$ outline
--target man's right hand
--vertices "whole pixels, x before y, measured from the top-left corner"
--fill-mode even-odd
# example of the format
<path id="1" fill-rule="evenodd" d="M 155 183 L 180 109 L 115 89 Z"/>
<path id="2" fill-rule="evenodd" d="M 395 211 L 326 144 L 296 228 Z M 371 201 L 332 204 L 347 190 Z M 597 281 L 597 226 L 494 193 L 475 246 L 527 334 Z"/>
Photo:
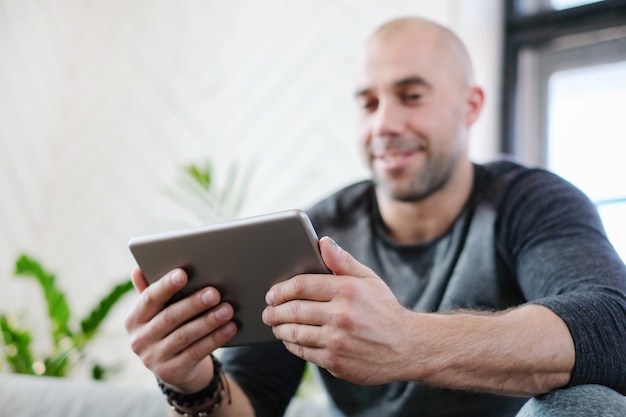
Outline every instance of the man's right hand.
<path id="1" fill-rule="evenodd" d="M 172 296 L 186 285 L 188 278 L 183 269 L 175 269 L 150 286 L 139 268 L 135 268 L 131 275 L 131 279 L 140 296 L 126 317 L 125 327 L 130 337 L 131 349 L 154 374 L 166 384 L 179 392 L 188 393 L 196 392 L 206 387 L 210 382 L 213 375 L 213 365 L 210 354 L 231 339 L 237 331 L 236 325 L 232 320 L 234 313 L 233 307 L 228 303 L 220 302 L 221 296 L 215 288 L 207 287 L 171 305 L 166 305 Z"/>

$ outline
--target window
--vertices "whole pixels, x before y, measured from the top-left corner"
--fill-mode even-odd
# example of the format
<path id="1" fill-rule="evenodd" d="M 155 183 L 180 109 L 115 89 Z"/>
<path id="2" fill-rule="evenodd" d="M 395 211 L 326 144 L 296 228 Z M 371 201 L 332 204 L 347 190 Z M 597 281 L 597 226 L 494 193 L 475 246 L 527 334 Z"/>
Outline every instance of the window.
<path id="1" fill-rule="evenodd" d="M 573 69 L 559 71 L 552 74 L 548 82 L 547 135 L 547 167 L 577 185 L 598 205 L 599 211 L 610 239 L 622 257 L 626 260 L 626 129 L 624 122 L 626 97 L 626 56 L 624 61 L 610 64 L 599 64 Z"/>
<path id="2" fill-rule="evenodd" d="M 567 9 L 577 7 L 588 4 L 595 3 L 603 0 L 526 0 L 515 2 L 516 12 L 521 15 L 533 15 L 542 12 Z"/>
<path id="3" fill-rule="evenodd" d="M 626 1 L 537 0 L 524 2 L 511 0 L 508 5 L 505 38 L 505 90 L 503 121 L 503 150 L 528 164 L 546 167 L 567 179 L 583 190 L 597 205 L 609 237 L 622 258 L 626 260 L 626 150 L 626 134 L 624 104 L 626 100 Z"/>

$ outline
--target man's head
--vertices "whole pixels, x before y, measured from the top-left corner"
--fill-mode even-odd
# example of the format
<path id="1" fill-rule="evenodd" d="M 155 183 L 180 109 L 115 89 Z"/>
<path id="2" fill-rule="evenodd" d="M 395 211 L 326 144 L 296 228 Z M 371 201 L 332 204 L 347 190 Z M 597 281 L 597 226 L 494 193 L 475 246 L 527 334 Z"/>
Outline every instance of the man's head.
<path id="1" fill-rule="evenodd" d="M 391 21 L 377 29 L 364 45 L 358 69 L 356 98 L 360 108 L 358 121 L 361 149 L 382 195 L 393 200 L 406 201 L 420 201 L 449 185 L 460 171 L 459 166 L 470 164 L 467 153 L 469 129 L 479 115 L 483 101 L 483 91 L 474 85 L 473 71 L 467 51 L 457 36 L 442 26 L 420 18 L 404 18 Z"/>

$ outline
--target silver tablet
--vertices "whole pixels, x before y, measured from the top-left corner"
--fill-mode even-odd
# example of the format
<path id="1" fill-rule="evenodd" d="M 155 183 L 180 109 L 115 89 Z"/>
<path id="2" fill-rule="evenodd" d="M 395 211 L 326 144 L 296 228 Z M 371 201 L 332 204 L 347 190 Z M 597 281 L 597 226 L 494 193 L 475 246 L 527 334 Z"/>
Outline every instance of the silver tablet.
<path id="1" fill-rule="evenodd" d="M 273 284 L 303 273 L 330 273 L 322 260 L 319 250 L 318 238 L 307 215 L 302 210 L 290 210 L 188 229 L 133 238 L 129 242 L 129 248 L 148 282 L 154 282 L 175 268 L 183 268 L 190 275 L 189 283 L 171 301 L 175 301 L 207 286 L 214 286 L 221 292 L 223 300 L 228 301 L 235 309 L 235 321 L 238 326 L 238 333 L 225 346 L 231 346 L 264 342 L 276 340 L 270 328 L 262 322 L 262 312 L 266 306 L 265 294 Z"/>

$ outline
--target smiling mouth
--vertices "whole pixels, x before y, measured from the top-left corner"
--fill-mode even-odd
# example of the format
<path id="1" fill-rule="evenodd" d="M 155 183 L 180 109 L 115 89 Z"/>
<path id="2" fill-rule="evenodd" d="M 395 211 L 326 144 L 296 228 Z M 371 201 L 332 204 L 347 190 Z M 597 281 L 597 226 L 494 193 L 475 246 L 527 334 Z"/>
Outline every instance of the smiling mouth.
<path id="1" fill-rule="evenodd" d="M 387 163 L 391 163 L 396 162 L 417 152 L 417 150 L 410 150 L 412 151 L 394 152 L 386 152 L 382 154 L 373 156 L 377 159 L 379 159 Z"/>
<path id="2" fill-rule="evenodd" d="M 375 164 L 385 171 L 390 173 L 403 171 L 411 162 L 415 156 L 421 152 L 421 149 L 415 149 L 413 150 L 405 150 L 399 153 L 397 150 L 384 152 L 377 155 L 373 155 Z"/>
<path id="3" fill-rule="evenodd" d="M 369 146 L 372 157 L 386 163 L 392 163 L 408 157 L 417 153 L 425 151 L 426 147 L 424 143 L 418 138 L 405 138 L 395 136 L 391 137 L 377 137 L 373 138 Z"/>

